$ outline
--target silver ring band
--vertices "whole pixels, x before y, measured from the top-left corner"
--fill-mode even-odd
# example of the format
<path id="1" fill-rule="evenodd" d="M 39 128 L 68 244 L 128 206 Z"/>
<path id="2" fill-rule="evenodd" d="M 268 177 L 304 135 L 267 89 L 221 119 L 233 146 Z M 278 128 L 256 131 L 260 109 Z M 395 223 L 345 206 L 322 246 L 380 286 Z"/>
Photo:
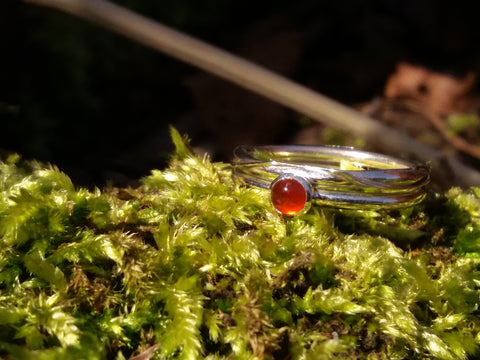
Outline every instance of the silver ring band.
<path id="1" fill-rule="evenodd" d="M 246 146 L 238 146 L 234 151 L 233 170 L 234 176 L 243 179 L 247 184 L 266 189 L 271 189 L 273 184 L 279 179 L 287 177 L 298 179 L 307 184 L 308 199 L 313 199 L 321 205 L 353 209 L 390 209 L 409 206 L 419 203 L 425 197 L 425 186 L 429 181 L 429 170 L 426 166 L 393 157 L 371 152 L 363 151 L 348 147 L 330 146 L 309 146 L 299 145 L 277 146 L 273 145 L 259 146 Z"/>

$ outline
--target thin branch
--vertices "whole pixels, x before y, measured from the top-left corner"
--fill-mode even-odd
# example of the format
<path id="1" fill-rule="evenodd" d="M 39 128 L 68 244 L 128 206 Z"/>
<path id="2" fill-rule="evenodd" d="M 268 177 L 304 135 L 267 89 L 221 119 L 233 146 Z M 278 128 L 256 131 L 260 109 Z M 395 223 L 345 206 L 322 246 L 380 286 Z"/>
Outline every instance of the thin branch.
<path id="1" fill-rule="evenodd" d="M 412 153 L 424 160 L 432 162 L 433 166 L 440 166 L 441 160 L 447 160 L 461 182 L 467 185 L 480 184 L 480 173 L 451 158 L 446 159 L 440 152 L 425 145 L 348 107 L 268 70 L 213 46 L 167 27 L 115 4 L 102 0 L 25 0 L 31 3 L 53 7 L 66 12 L 92 21 L 145 45 L 209 72 L 284 105 L 327 125 L 347 131 L 365 139 L 373 141 L 391 152 L 402 153 Z"/>
<path id="2" fill-rule="evenodd" d="M 480 160 L 480 146 L 475 144 L 470 143 L 465 139 L 449 131 L 446 122 L 442 119 L 440 115 L 433 113 L 426 116 L 430 121 L 446 140 L 452 144 L 455 148 Z"/>

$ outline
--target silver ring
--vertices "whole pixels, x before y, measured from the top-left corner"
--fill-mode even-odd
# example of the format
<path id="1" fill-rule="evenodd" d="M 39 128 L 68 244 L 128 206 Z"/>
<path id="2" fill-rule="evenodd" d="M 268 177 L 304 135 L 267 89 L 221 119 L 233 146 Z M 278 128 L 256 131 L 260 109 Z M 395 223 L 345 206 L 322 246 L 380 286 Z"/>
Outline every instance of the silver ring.
<path id="1" fill-rule="evenodd" d="M 425 187 L 429 181 L 429 170 L 427 166 L 389 156 L 371 152 L 363 151 L 348 147 L 332 146 L 309 146 L 299 145 L 277 146 L 273 145 L 257 146 L 238 146 L 234 151 L 233 168 L 233 176 L 243 179 L 246 184 L 270 190 L 272 202 L 276 210 L 290 217 L 307 209 L 310 199 L 323 206 L 352 209 L 393 209 L 411 206 L 421 202 L 425 196 Z"/>

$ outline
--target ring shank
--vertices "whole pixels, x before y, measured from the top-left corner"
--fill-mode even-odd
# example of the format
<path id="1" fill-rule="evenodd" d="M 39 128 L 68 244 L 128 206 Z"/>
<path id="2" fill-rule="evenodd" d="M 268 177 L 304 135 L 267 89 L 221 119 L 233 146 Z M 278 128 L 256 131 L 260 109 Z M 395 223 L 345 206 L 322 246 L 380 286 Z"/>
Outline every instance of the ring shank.
<path id="1" fill-rule="evenodd" d="M 410 206 L 420 202 L 425 196 L 425 186 L 429 181 L 429 171 L 427 167 L 408 161 L 381 154 L 359 150 L 347 147 L 290 145 L 286 146 L 264 145 L 266 146 L 239 146 L 234 150 L 233 170 L 234 176 L 241 178 L 248 184 L 262 188 L 269 189 L 272 182 L 279 176 L 289 175 L 305 179 L 312 187 L 311 198 L 323 205 L 344 208 L 385 208 L 389 209 Z"/>

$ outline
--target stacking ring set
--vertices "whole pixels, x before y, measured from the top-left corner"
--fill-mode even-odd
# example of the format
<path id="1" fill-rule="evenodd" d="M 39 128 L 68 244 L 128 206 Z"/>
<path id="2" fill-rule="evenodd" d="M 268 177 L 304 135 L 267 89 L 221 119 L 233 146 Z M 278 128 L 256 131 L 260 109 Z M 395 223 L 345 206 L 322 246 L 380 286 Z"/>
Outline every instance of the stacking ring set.
<path id="1" fill-rule="evenodd" d="M 255 146 L 244 145 L 234 149 L 233 176 L 241 179 L 248 185 L 270 190 L 272 206 L 280 213 L 289 216 L 307 211 L 312 201 L 323 206 L 347 209 L 393 209 L 411 206 L 421 202 L 425 196 L 425 187 L 429 181 L 429 170 L 427 166 L 381 154 L 358 150 L 350 147 L 330 146 L 315 146 L 297 145 L 277 146 L 273 145 Z"/>

